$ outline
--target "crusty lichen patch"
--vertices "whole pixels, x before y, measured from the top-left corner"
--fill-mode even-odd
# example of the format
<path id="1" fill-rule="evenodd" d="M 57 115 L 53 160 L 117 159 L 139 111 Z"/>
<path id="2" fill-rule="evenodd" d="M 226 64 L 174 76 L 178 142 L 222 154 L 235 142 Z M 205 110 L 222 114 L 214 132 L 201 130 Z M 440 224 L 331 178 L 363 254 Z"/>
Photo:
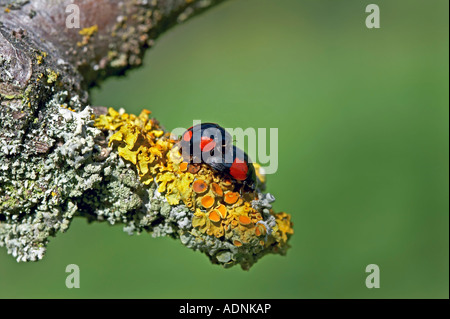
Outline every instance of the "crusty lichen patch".
<path id="1" fill-rule="evenodd" d="M 42 108 L 31 114 L 28 106 L 12 101 L 2 105 L 0 109 L 0 125 L 15 132 L 22 130 L 20 124 L 26 120 L 28 125 L 20 142 L 4 128 L 0 142 L 0 244 L 19 261 L 35 261 L 44 257 L 49 239 L 57 233 L 67 231 L 75 215 L 85 217 L 90 221 L 103 221 L 113 224 L 121 223 L 129 234 L 148 232 L 155 236 L 166 236 L 179 239 L 186 247 L 206 254 L 212 262 L 228 267 L 239 264 L 246 270 L 267 253 L 286 253 L 289 238 L 293 232 L 289 214 L 275 213 L 272 209 L 273 196 L 259 191 L 255 194 L 238 191 L 233 183 L 205 165 L 192 166 L 182 162 L 176 147 L 176 143 L 145 110 L 138 116 L 111 109 L 106 114 L 95 117 L 92 108 L 82 106 L 77 96 L 71 96 L 66 92 L 59 92 Z"/>
<path id="2" fill-rule="evenodd" d="M 93 26 L 81 29 L 79 32 L 80 35 L 83 36 L 82 40 L 81 42 L 77 42 L 77 45 L 81 47 L 82 46 L 84 46 L 88 44 L 91 38 L 94 34 L 98 32 L 98 27 L 97 25 L 93 25 Z"/>
<path id="3" fill-rule="evenodd" d="M 122 110 L 118 112 L 110 107 L 108 114 L 99 116 L 96 120 L 95 127 L 110 131 L 109 146 L 114 145 L 121 157 L 135 166 L 142 183 L 146 185 L 156 185 L 158 193 L 162 194 L 169 205 L 176 208 L 182 205 L 189 209 L 188 218 L 193 229 L 189 231 L 179 231 L 181 237 L 193 237 L 190 241 L 202 243 L 214 240 L 219 247 L 210 256 L 213 261 L 228 266 L 238 263 L 247 268 L 257 259 L 254 257 L 269 252 L 285 252 L 288 240 L 293 231 L 289 215 L 285 213 L 275 213 L 272 209 L 268 197 L 261 193 L 237 192 L 235 185 L 227 178 L 203 164 L 192 170 L 187 163 L 182 162 L 175 140 L 170 139 L 170 135 L 163 132 L 156 121 L 149 118 L 150 111 L 145 110 L 138 116 L 127 114 Z M 196 247 L 196 249 L 206 251 L 204 247 Z M 264 207 L 257 205 L 262 201 Z M 264 177 L 258 171 L 259 177 Z"/>
<path id="4" fill-rule="evenodd" d="M 168 167 L 165 158 L 166 153 L 172 148 L 173 143 L 161 129 L 156 121 L 149 118 L 150 111 L 145 110 L 138 116 L 128 114 L 123 112 L 118 112 L 110 108 L 107 115 L 103 115 L 96 119 L 96 126 L 99 128 L 116 131 L 109 139 L 109 147 L 113 144 L 117 147 L 118 153 L 121 157 L 135 165 L 138 171 L 142 182 L 147 185 L 152 182 L 155 175 Z"/>

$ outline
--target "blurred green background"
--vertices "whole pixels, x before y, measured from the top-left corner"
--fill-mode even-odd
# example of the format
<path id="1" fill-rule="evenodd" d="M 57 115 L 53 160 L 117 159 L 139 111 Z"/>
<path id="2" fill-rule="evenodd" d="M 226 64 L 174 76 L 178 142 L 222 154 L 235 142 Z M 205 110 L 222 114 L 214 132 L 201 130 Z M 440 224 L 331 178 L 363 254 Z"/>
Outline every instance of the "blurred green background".
<path id="1" fill-rule="evenodd" d="M 103 223 L 87 224 L 84 219 L 76 218 L 67 233 L 51 240 L 46 258 L 37 263 L 19 264 L 0 248 L 0 298 L 48 298 L 334 298 L 449 298 L 448 115 L 448 1 L 376 1 L 381 11 L 381 29 L 366 29 L 365 22 L 367 1 L 231 0 L 166 33 L 146 55 L 143 67 L 128 73 L 126 77 L 110 79 L 92 93 L 93 104 L 125 108 L 134 114 L 146 107 L 168 129 L 190 126 L 193 119 L 218 122 L 225 127 L 279 128 L 279 168 L 276 174 L 268 176 L 268 191 L 276 196 L 275 210 L 292 214 L 295 232 L 287 256 L 271 255 L 261 259 L 248 273 L 237 267 L 227 270 L 211 264 L 203 254 L 189 250 L 177 241 L 166 238 L 153 239 L 149 233 L 130 237 L 119 227 Z M 81 289 L 67 289 L 65 267 L 73 262 L 81 267 Z M 379 265 L 381 272 L 381 289 L 367 289 L 365 267 L 372 263 Z"/>

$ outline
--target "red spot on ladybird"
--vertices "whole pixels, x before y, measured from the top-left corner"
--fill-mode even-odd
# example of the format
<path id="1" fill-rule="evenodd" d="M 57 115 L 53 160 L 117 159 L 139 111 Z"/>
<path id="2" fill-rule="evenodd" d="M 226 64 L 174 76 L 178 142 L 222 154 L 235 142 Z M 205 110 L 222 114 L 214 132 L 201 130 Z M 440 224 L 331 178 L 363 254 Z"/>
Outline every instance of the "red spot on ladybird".
<path id="1" fill-rule="evenodd" d="M 187 131 L 183 136 L 183 140 L 187 142 L 189 142 L 191 140 L 193 132 L 192 134 L 192 131 Z"/>
<path id="2" fill-rule="evenodd" d="M 233 178 L 237 180 L 242 181 L 246 179 L 247 178 L 248 166 L 246 162 L 245 164 L 245 161 L 238 158 L 236 158 L 230 168 L 230 173 Z"/>
<path id="3" fill-rule="evenodd" d="M 208 152 L 212 150 L 216 145 L 215 140 L 208 137 L 202 137 L 201 140 L 200 144 L 200 148 L 202 152 Z"/>

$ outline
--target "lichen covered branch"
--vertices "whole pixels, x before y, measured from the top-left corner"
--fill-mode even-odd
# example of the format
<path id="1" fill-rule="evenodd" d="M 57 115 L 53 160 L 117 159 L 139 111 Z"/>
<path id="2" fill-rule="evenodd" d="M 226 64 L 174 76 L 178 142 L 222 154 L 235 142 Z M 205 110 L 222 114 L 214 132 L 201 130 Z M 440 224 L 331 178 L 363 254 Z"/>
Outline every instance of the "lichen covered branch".
<path id="1" fill-rule="evenodd" d="M 228 267 L 237 264 L 246 269 L 266 253 L 285 253 L 292 230 L 289 214 L 272 212 L 273 195 L 258 192 L 255 196 L 236 194 L 232 185 L 206 166 L 195 172 L 188 172 L 173 154 L 177 143 L 144 111 L 139 117 L 100 107 L 90 107 L 88 89 L 109 75 L 122 73 L 140 64 L 146 48 L 150 47 L 158 36 L 170 27 L 221 1 L 193 0 L 80 0 L 75 2 L 83 13 L 79 29 L 67 29 L 65 9 L 73 1 L 15 0 L 0 0 L 0 244 L 19 261 L 34 261 L 43 258 L 50 237 L 67 230 L 74 216 L 82 216 L 91 221 L 105 221 L 111 224 L 121 223 L 128 233 L 150 232 L 155 236 L 167 236 L 179 239 L 187 247 L 203 252 L 214 262 Z M 204 183 L 205 189 L 196 190 L 197 183 Z"/>

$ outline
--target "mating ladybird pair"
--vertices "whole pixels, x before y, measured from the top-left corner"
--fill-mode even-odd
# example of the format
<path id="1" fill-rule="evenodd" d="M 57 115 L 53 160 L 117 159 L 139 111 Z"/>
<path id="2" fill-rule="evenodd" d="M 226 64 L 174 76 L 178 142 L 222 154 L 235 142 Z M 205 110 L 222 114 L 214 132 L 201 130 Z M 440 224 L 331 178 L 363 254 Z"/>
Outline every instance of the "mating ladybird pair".
<path id="1" fill-rule="evenodd" d="M 216 171 L 233 180 L 236 184 L 240 184 L 244 190 L 248 189 L 255 192 L 257 185 L 257 179 L 254 166 L 250 161 L 246 153 L 240 149 L 233 145 L 231 135 L 222 127 L 214 123 L 203 123 L 194 126 L 186 130 L 181 138 L 180 144 L 180 150 L 184 161 L 194 165 L 203 163 L 209 166 Z"/>

